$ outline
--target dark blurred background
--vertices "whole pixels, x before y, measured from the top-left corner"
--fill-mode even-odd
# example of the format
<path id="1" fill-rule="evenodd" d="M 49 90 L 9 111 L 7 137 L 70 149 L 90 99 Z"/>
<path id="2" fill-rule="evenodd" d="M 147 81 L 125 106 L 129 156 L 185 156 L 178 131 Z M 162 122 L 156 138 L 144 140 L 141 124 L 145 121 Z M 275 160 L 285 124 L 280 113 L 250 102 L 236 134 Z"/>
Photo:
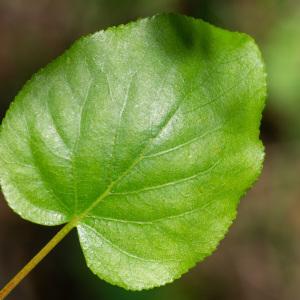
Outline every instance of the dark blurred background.
<path id="1" fill-rule="evenodd" d="M 300 4 L 298 0 L 139 0 L 0 0 L 0 119 L 17 92 L 31 75 L 66 49 L 80 36 L 101 29 L 160 12 L 178 12 L 198 17 L 231 30 L 245 32 L 254 36 L 261 48 L 267 65 L 269 85 L 269 95 L 262 126 L 262 137 L 266 146 L 266 158 L 263 174 L 255 186 L 241 202 L 238 217 L 224 241 L 213 255 L 174 283 L 161 288 L 139 293 L 130 293 L 99 280 L 86 267 L 75 232 L 71 234 L 38 266 L 8 298 L 19 300 L 77 299 L 90 300 L 113 299 L 174 300 L 300 300 L 300 155 Z M 0 286 L 4 285 L 59 229 L 39 226 L 24 221 L 12 212 L 0 195 Z"/>

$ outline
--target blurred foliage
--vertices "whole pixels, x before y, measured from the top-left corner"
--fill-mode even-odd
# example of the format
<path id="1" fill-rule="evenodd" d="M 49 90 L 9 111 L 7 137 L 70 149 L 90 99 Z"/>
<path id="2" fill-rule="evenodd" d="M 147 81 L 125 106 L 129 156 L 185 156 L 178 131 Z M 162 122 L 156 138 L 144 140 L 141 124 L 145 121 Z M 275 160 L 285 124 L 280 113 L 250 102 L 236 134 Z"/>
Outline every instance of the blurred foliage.
<path id="1" fill-rule="evenodd" d="M 265 45 L 265 54 L 269 79 L 269 91 L 272 107 L 282 115 L 282 123 L 284 131 L 284 135 L 287 139 L 288 137 L 300 138 L 300 60 L 300 10 L 295 13 L 287 16 L 286 16 L 276 24 L 272 29 L 269 37 Z"/>

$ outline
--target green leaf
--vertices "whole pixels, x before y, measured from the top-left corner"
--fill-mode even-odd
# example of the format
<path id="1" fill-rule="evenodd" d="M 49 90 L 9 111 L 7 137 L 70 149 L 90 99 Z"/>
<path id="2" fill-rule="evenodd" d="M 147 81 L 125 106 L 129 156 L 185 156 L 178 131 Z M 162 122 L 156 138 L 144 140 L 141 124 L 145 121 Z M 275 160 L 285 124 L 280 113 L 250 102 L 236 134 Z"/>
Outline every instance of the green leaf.
<path id="1" fill-rule="evenodd" d="M 44 225 L 56 225 L 66 223 L 77 227 L 80 241 L 88 265 L 100 278 L 128 289 L 138 290 L 157 286 L 171 282 L 214 251 L 235 217 L 239 199 L 258 177 L 263 161 L 263 146 L 259 139 L 259 127 L 266 92 L 264 66 L 257 46 L 247 35 L 221 30 L 197 19 L 176 15 L 159 15 L 97 33 L 79 40 L 63 55 L 33 77 L 16 97 L 3 122 L 0 137 L 0 176 L 3 190 L 10 207 L 25 219 Z"/>

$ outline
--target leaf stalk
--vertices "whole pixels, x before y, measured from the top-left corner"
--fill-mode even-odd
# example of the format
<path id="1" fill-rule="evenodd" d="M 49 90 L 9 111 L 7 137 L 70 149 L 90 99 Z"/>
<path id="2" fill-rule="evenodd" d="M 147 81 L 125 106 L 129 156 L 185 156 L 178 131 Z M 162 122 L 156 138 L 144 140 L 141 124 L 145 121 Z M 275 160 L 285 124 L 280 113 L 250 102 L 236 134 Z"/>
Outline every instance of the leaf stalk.
<path id="1" fill-rule="evenodd" d="M 76 222 L 70 222 L 63 227 L 62 227 L 50 241 L 31 259 L 13 278 L 0 290 L 0 300 L 1 300 L 5 299 L 22 280 L 38 265 L 65 236 L 76 226 Z"/>

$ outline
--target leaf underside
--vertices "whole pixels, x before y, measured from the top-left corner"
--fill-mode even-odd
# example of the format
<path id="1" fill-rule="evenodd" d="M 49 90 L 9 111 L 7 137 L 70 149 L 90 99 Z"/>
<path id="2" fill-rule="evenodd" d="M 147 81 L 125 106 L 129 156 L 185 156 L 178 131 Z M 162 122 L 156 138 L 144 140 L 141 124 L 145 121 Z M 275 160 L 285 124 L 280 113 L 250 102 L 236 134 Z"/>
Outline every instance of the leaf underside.
<path id="1" fill-rule="evenodd" d="M 263 147 L 259 137 L 259 127 L 266 93 L 264 68 L 258 48 L 247 35 L 223 30 L 189 17 L 165 14 L 99 32 L 79 40 L 64 54 L 34 76 L 23 88 L 11 106 L 2 124 L 0 136 L 0 176 L 2 188 L 10 207 L 26 220 L 45 225 L 57 225 L 70 222 L 77 226 L 80 242 L 88 265 L 93 272 L 110 283 L 134 290 L 150 288 L 171 282 L 214 251 L 235 217 L 238 200 L 259 176 L 263 159 Z"/>

